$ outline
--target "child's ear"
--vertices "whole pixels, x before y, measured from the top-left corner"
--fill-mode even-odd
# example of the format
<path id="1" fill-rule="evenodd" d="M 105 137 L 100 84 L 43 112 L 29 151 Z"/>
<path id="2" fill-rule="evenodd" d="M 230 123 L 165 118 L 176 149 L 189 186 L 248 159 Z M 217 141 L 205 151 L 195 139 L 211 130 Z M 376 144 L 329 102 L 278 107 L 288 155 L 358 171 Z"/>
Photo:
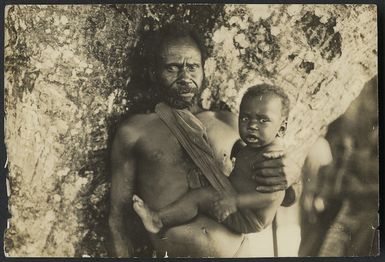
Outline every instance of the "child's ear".
<path id="1" fill-rule="evenodd" d="M 280 137 L 283 137 L 285 135 L 287 128 L 287 119 L 285 120 L 283 120 L 281 124 L 280 128 L 277 135 Z"/>

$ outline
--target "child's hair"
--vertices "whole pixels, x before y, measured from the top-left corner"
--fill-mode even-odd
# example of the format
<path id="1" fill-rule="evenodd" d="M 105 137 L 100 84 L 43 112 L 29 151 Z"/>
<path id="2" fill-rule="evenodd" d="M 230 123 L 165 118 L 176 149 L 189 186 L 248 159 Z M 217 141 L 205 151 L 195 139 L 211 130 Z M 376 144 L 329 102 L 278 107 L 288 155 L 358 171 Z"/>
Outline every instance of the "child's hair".
<path id="1" fill-rule="evenodd" d="M 248 88 L 242 98 L 241 105 L 247 97 L 254 97 L 262 95 L 275 95 L 281 98 L 282 106 L 282 116 L 287 117 L 289 116 L 290 106 L 290 102 L 289 98 L 282 88 L 278 86 L 266 84 L 264 82 L 263 84 L 259 84 Z"/>

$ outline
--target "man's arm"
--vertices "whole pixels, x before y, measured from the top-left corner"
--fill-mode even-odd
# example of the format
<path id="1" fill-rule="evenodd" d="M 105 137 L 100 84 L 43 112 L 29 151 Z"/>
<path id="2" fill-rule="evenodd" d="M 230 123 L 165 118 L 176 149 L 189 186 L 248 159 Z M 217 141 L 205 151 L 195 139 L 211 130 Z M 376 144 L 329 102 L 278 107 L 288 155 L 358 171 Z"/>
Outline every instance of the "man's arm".
<path id="1" fill-rule="evenodd" d="M 127 226 L 132 220 L 132 216 L 130 211 L 132 207 L 132 197 L 134 188 L 135 168 L 135 160 L 133 154 L 134 138 L 125 127 L 119 129 L 114 139 L 111 151 L 111 176 L 112 174 L 110 204 L 109 225 L 113 242 L 114 256 L 119 257 L 131 257 L 133 254 L 133 247 Z"/>
<path id="2" fill-rule="evenodd" d="M 269 193 L 278 191 L 285 190 L 285 197 L 281 205 L 286 207 L 290 206 L 297 201 L 300 195 L 302 190 L 302 186 L 300 178 L 301 172 L 301 168 L 294 160 L 290 158 L 290 154 L 286 153 L 283 157 L 273 158 L 266 156 L 264 160 L 259 162 L 258 161 L 253 164 L 254 174 L 253 178 L 256 182 L 256 191 L 264 193 Z"/>
<path id="3" fill-rule="evenodd" d="M 256 190 L 260 192 L 273 192 L 287 189 L 288 188 L 295 183 L 299 181 L 300 176 L 301 172 L 301 168 L 294 160 L 290 159 L 290 157 L 286 152 L 286 154 L 277 158 L 273 158 L 267 157 L 262 161 L 257 161 L 253 163 L 252 167 L 254 170 L 254 174 L 253 179 L 257 182 L 257 186 Z"/>
<path id="4" fill-rule="evenodd" d="M 258 183 L 249 193 L 240 195 L 239 206 L 242 207 L 253 208 L 251 207 L 259 208 L 271 204 L 284 193 L 277 193 L 288 188 L 294 181 L 290 181 L 290 185 L 286 176 L 292 176 L 299 177 L 300 173 L 296 174 L 295 170 L 291 170 L 294 163 L 289 162 L 288 165 L 283 158 L 284 154 L 283 140 L 278 138 L 274 142 L 265 149 L 263 154 L 257 154 L 250 166 L 253 170 L 254 175 L 252 178 Z M 231 157 L 236 157 L 238 154 L 246 144 L 240 139 L 233 145 Z M 233 184 L 238 184 L 238 190 L 240 190 L 253 187 L 253 186 L 243 180 L 235 179 L 237 181 L 232 181 Z M 249 173 L 248 170 L 243 169 L 247 167 L 243 167 L 241 173 Z M 234 176 L 230 176 L 230 180 L 234 180 Z M 257 192 L 255 192 L 255 187 L 258 187 Z M 289 166 L 289 170 L 284 166 Z"/>
<path id="5" fill-rule="evenodd" d="M 288 189 L 292 185 L 299 180 L 301 173 L 301 168 L 291 159 L 289 154 L 278 144 L 278 145 L 269 146 L 270 150 L 266 151 L 262 156 L 257 155 L 251 166 L 254 170 L 254 176 L 252 177 L 257 183 L 256 190 L 263 193 L 270 193 Z M 246 144 L 240 139 L 235 142 L 231 151 L 231 157 L 236 157 L 241 150 Z"/>

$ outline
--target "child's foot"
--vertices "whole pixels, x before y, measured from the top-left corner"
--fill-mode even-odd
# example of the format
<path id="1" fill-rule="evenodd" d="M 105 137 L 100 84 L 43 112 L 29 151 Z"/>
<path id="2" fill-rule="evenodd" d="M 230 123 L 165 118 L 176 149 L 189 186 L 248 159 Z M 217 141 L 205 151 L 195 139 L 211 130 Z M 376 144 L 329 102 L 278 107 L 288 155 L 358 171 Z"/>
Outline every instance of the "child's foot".
<path id="1" fill-rule="evenodd" d="M 150 232 L 155 234 L 158 233 L 163 226 L 162 222 L 157 213 L 149 209 L 149 208 L 144 202 L 142 199 L 135 195 L 133 195 L 133 207 L 136 213 L 138 214 L 142 221 L 146 230 Z"/>

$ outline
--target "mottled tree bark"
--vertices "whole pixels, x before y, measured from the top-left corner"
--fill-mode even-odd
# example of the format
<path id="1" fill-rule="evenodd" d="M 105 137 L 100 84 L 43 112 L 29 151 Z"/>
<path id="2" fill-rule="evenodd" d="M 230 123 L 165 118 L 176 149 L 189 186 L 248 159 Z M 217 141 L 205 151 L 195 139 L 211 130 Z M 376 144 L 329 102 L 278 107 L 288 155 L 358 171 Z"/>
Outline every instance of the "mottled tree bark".
<path id="1" fill-rule="evenodd" d="M 261 81 L 272 82 L 282 86 L 292 98 L 292 108 L 288 134 L 288 146 L 295 152 L 299 165 L 303 162 L 307 149 L 317 137 L 321 129 L 345 111 L 349 104 L 360 92 L 364 85 L 377 71 L 376 9 L 374 5 L 205 5 L 59 5 L 16 5 L 6 7 L 5 34 L 5 129 L 11 195 L 9 202 L 12 218 L 5 237 L 6 252 L 11 256 L 106 256 L 105 240 L 107 233 L 106 220 L 108 209 L 108 147 L 109 135 L 117 119 L 134 109 L 136 101 L 147 94 L 144 88 L 133 94 L 135 73 L 141 65 L 134 52 L 142 34 L 168 21 L 183 21 L 195 24 L 198 29 L 204 30 L 211 56 L 206 64 L 206 88 L 202 94 L 204 108 L 216 108 L 222 100 L 236 113 L 240 95 L 245 88 Z"/>

